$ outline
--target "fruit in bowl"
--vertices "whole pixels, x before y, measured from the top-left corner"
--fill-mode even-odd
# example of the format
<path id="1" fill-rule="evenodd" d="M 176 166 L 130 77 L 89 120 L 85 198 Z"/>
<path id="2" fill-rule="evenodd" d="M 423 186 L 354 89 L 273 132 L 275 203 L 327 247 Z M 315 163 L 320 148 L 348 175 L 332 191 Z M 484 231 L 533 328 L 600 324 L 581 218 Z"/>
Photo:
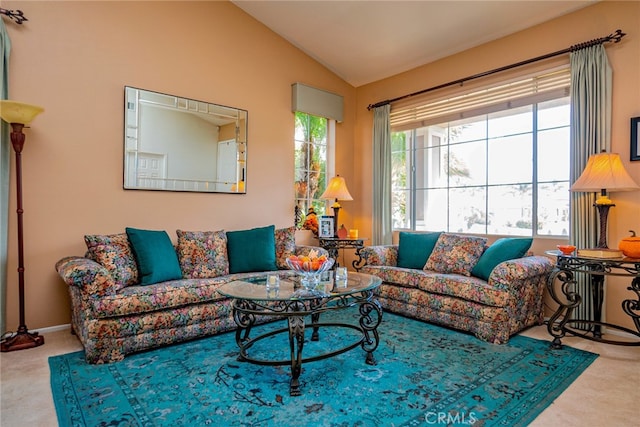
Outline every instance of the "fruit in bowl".
<path id="1" fill-rule="evenodd" d="M 575 251 L 576 247 L 577 246 L 569 245 L 557 245 L 557 248 L 565 255 L 570 255 Z"/>
<path id="2" fill-rule="evenodd" d="M 319 284 L 321 273 L 331 268 L 335 260 L 324 255 L 318 255 L 317 250 L 311 250 L 308 255 L 293 255 L 286 258 L 286 262 L 290 269 L 295 271 L 300 276 L 302 285 L 308 289 L 312 289 Z"/>
<path id="3" fill-rule="evenodd" d="M 328 256 L 322 255 L 318 256 L 318 252 L 315 250 L 311 250 L 308 255 L 292 255 L 287 258 L 286 261 L 290 268 L 298 272 L 321 272 L 325 271 L 333 265 L 333 259 L 326 257 Z"/>

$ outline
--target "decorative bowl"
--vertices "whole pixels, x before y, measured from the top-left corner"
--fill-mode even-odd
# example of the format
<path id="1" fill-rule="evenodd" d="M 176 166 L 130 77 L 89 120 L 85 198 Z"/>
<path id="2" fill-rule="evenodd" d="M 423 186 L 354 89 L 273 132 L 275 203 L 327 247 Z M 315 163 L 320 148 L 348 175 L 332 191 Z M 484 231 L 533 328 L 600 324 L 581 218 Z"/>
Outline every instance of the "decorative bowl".
<path id="1" fill-rule="evenodd" d="M 313 290 L 320 282 L 321 274 L 331 268 L 334 263 L 334 259 L 324 257 L 314 258 L 303 256 L 292 256 L 285 259 L 290 269 L 296 272 L 296 274 L 300 277 L 301 283 L 307 290 Z"/>
<path id="2" fill-rule="evenodd" d="M 577 246 L 569 245 L 557 245 L 557 248 L 565 255 L 570 255 L 575 251 L 576 247 Z"/>

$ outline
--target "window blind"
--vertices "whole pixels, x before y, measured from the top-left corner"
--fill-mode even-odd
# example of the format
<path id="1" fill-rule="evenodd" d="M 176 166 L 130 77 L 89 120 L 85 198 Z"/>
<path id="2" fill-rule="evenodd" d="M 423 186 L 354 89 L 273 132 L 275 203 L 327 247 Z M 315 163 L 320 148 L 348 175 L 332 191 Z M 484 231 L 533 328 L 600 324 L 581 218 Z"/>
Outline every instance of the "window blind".
<path id="1" fill-rule="evenodd" d="M 569 95 L 570 81 L 570 67 L 563 67 L 533 75 L 519 78 L 485 87 L 472 89 L 461 89 L 457 92 L 438 97 L 433 94 L 410 98 L 391 104 L 390 121 L 392 131 L 402 131 L 476 116 L 518 107 Z"/>

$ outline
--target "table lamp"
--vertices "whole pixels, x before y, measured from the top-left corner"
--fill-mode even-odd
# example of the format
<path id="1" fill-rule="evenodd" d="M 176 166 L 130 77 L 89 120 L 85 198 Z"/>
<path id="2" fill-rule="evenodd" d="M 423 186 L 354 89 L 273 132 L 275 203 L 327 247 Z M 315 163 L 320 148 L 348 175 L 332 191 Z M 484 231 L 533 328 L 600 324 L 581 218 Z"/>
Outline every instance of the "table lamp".
<path id="1" fill-rule="evenodd" d="M 600 229 L 599 238 L 597 248 L 607 248 L 607 220 L 609 209 L 614 206 L 612 200 L 607 196 L 607 191 L 615 192 L 622 191 L 632 191 L 640 189 L 625 169 L 619 155 L 615 153 L 607 153 L 603 152 L 590 156 L 584 170 L 581 175 L 570 188 L 570 191 L 577 192 L 600 192 L 600 196 L 595 200 L 594 206 L 598 209 Z"/>
<path id="2" fill-rule="evenodd" d="M 16 333 L 2 340 L 0 351 L 5 352 L 30 348 L 44 344 L 44 337 L 35 332 L 29 332 L 25 322 L 24 263 L 23 213 L 22 198 L 22 178 L 21 155 L 25 140 L 23 129 L 28 124 L 39 114 L 45 110 L 41 107 L 8 100 L 0 100 L 0 117 L 12 127 L 10 138 L 15 154 L 16 179 L 17 191 L 17 224 L 18 246 L 18 268 L 19 290 L 19 326 Z"/>
<path id="3" fill-rule="evenodd" d="M 332 206 L 334 213 L 334 237 L 338 237 L 337 231 L 339 226 L 338 223 L 338 217 L 341 206 L 338 201 L 340 200 L 347 201 L 353 200 L 347 188 L 346 183 L 344 178 L 337 175 L 336 177 L 332 178 L 324 192 L 320 197 L 322 199 L 334 199 L 334 202 Z"/>

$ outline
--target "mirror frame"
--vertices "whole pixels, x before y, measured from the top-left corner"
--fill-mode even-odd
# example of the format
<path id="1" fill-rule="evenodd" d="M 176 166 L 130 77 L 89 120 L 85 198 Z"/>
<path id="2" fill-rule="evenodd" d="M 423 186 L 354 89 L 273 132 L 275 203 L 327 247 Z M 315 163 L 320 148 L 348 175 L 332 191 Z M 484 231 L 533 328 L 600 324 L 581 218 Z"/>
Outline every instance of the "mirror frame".
<path id="1" fill-rule="evenodd" d="M 128 190 L 140 190 L 246 194 L 248 111 L 226 106 L 129 86 L 124 86 L 124 139 L 123 162 L 123 189 Z M 216 146 L 211 146 L 211 141 L 215 142 Z"/>

